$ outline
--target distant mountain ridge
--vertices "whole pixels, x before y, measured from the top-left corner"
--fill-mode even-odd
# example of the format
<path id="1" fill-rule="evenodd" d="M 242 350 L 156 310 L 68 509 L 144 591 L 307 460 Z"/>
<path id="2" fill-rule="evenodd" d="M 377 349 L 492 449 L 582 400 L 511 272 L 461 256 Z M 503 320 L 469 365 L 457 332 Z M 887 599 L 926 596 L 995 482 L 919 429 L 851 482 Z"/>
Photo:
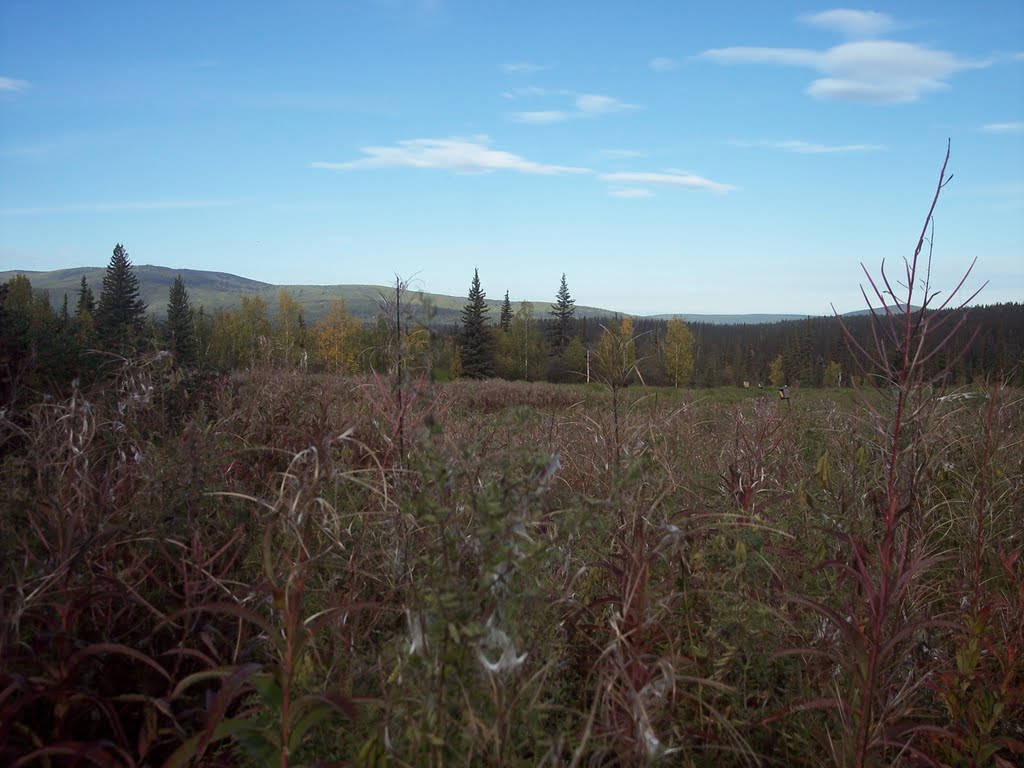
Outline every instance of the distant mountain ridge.
<path id="1" fill-rule="evenodd" d="M 159 317 L 164 315 L 170 287 L 177 275 L 182 275 L 193 306 L 203 306 L 207 312 L 239 306 L 242 296 L 259 296 L 274 310 L 280 290 L 287 291 L 302 308 L 307 321 L 314 322 L 325 316 L 334 300 L 344 300 L 349 313 L 364 321 L 373 321 L 380 312 L 383 297 L 393 293 L 394 286 L 340 284 L 336 285 L 275 285 L 227 273 L 149 265 L 134 265 L 133 269 L 140 282 L 140 294 L 149 312 Z M 105 271 L 104 267 L 78 267 L 51 271 L 15 270 L 0 272 L 0 283 L 20 274 L 27 276 L 34 288 L 48 291 L 53 305 L 59 306 L 66 292 L 72 307 L 83 275 L 98 299 Z M 809 315 L 793 314 L 706 314 L 678 313 L 644 316 L 648 319 L 663 320 L 679 317 L 691 323 L 730 324 L 754 324 L 804 319 Z M 433 323 L 456 324 L 467 298 L 409 290 L 410 294 L 423 297 L 423 302 L 431 307 Z M 599 319 L 627 314 L 608 309 L 577 305 L 576 316 Z M 538 316 L 546 314 L 552 300 L 532 301 Z M 492 319 L 497 321 L 502 300 L 488 299 Z M 513 307 L 518 309 L 519 301 L 514 301 Z"/>

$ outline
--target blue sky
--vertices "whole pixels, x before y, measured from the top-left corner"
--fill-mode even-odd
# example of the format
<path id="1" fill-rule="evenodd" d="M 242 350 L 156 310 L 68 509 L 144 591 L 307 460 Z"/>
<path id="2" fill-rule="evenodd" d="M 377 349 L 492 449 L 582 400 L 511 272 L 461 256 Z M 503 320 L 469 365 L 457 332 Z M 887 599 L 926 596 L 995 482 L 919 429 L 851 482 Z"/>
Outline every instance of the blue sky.
<path id="1" fill-rule="evenodd" d="M 975 256 L 974 286 L 990 281 L 979 301 L 1024 301 L 1024 5 L 1020 1 L 906 2 L 849 7 L 784 2 L 350 0 L 346 2 L 0 2 L 0 269 L 42 270 L 107 263 L 114 243 L 123 242 L 135 263 L 216 270 L 281 284 L 389 283 L 398 273 L 426 291 L 465 295 L 475 266 L 490 297 L 551 301 L 563 271 L 576 301 L 638 314 L 670 312 L 790 312 L 819 314 L 860 308 L 861 261 L 875 272 L 883 257 L 894 267 L 913 250 L 949 137 L 955 178 L 942 195 L 936 215 L 934 285 L 948 290 Z"/>

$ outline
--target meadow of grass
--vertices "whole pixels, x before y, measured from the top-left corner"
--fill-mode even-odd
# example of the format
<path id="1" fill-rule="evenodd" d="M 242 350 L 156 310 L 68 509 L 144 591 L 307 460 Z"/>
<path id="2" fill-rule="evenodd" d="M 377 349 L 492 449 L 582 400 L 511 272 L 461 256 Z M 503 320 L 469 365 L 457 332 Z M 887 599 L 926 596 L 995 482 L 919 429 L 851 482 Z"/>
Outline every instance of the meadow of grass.
<path id="1" fill-rule="evenodd" d="M 984 398 L 932 403 L 925 433 L 898 437 L 901 504 L 895 553 L 886 551 L 889 399 L 876 395 L 877 415 L 829 392 L 794 393 L 789 404 L 748 392 L 708 393 L 611 389 L 489 381 L 444 384 L 257 371 L 195 385 L 163 357 L 127 362 L 115 384 L 38 405 L 4 424 L 0 578 L 0 760 L 9 765 L 889 765 L 1014 765 L 1022 759 L 1024 403 L 1018 390 L 992 385 Z"/>

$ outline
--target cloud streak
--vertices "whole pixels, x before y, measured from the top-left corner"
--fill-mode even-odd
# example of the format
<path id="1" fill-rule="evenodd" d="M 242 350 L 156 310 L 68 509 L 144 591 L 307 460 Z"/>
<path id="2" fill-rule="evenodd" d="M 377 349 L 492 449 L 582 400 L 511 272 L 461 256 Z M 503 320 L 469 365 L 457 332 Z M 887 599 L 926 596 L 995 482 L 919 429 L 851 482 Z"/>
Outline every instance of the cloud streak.
<path id="1" fill-rule="evenodd" d="M 575 109 L 563 109 L 514 112 L 511 118 L 517 122 L 535 125 L 547 125 L 564 122 L 570 120 L 591 118 L 640 109 L 638 105 L 630 104 L 613 97 L 601 94 L 556 92 L 565 95 L 572 95 Z M 537 96 L 551 93 L 539 89 Z M 507 97 L 514 98 L 511 94 L 505 93 Z"/>
<path id="2" fill-rule="evenodd" d="M 727 65 L 754 64 L 769 64 L 815 69 L 821 76 L 809 84 L 805 92 L 818 100 L 842 100 L 876 104 L 892 104 L 918 101 L 924 94 L 947 89 L 951 76 L 963 70 L 988 66 L 989 62 L 973 62 L 962 59 L 952 53 L 915 44 L 888 40 L 864 40 L 842 44 L 822 51 L 806 49 L 759 47 L 733 47 L 707 50 L 700 54 L 701 58 Z"/>
<path id="3" fill-rule="evenodd" d="M 537 64 L 527 61 L 521 61 L 517 62 L 512 62 L 504 64 L 502 68 L 506 73 L 513 74 L 533 74 L 542 71 L 550 70 L 550 66 Z"/>
<path id="4" fill-rule="evenodd" d="M 553 176 L 570 174 L 593 175 L 593 170 L 581 167 L 540 163 L 509 152 L 492 148 L 488 136 L 474 136 L 443 139 L 416 139 L 400 141 L 392 146 L 372 146 L 360 148 L 364 156 L 358 159 L 344 162 L 311 162 L 311 168 L 343 172 L 365 169 L 404 168 L 449 171 L 458 174 L 483 174 L 506 171 L 537 175 Z M 620 172 L 599 174 L 598 178 L 612 185 L 610 194 L 620 197 L 649 197 L 654 194 L 645 187 L 654 186 L 671 187 L 724 194 L 736 190 L 735 186 L 715 181 L 690 173 L 674 171 L 661 172 Z"/>
<path id="5" fill-rule="evenodd" d="M 527 111 L 514 113 L 513 119 L 518 122 L 535 125 L 546 125 L 563 122 L 570 119 L 570 113 L 562 110 L 543 110 L 541 111 Z"/>
<path id="6" fill-rule="evenodd" d="M 595 116 L 633 110 L 640 108 L 636 105 L 625 103 L 613 97 L 597 94 L 578 94 L 575 101 L 578 112 L 581 116 Z"/>
<path id="7" fill-rule="evenodd" d="M 981 129 L 983 132 L 995 134 L 1005 134 L 1024 133 L 1024 122 L 1001 122 L 999 123 L 992 123 L 984 125 Z"/>
<path id="8" fill-rule="evenodd" d="M 649 184 L 712 192 L 718 194 L 723 194 L 737 190 L 736 186 L 711 180 L 694 174 L 674 172 L 617 172 L 600 175 L 601 179 L 613 184 L 633 184 L 642 185 Z"/>
<path id="9" fill-rule="evenodd" d="M 418 139 L 400 141 L 394 146 L 371 146 L 360 149 L 366 157 L 346 162 L 327 162 L 319 161 L 312 163 L 312 168 L 340 171 L 379 168 L 406 168 L 444 170 L 460 174 L 480 174 L 504 171 L 541 175 L 586 174 L 592 172 L 585 168 L 539 163 L 509 152 L 490 148 L 490 139 L 484 135 L 470 138 Z"/>
<path id="10" fill-rule="evenodd" d="M 613 188 L 609 190 L 609 195 L 615 197 L 627 199 L 649 198 L 654 196 L 654 192 L 648 189 L 641 187 L 621 187 L 619 188 Z"/>
<path id="11" fill-rule="evenodd" d="M 803 23 L 836 30 L 847 37 L 854 38 L 874 37 L 885 33 L 895 28 L 895 23 L 891 16 L 882 12 L 845 9 L 835 9 L 817 13 L 800 15 L 797 20 Z"/>
<path id="12" fill-rule="evenodd" d="M 27 81 L 3 76 L 0 76 L 0 92 L 7 93 L 14 93 L 21 92 L 29 88 L 31 84 Z"/>
<path id="13" fill-rule="evenodd" d="M 57 205 L 0 209 L 0 214 L 9 216 L 63 213 L 85 213 L 164 210 L 199 209 L 227 207 L 236 204 L 232 201 L 222 200 L 170 200 L 168 201 L 127 201 L 65 204 Z"/>

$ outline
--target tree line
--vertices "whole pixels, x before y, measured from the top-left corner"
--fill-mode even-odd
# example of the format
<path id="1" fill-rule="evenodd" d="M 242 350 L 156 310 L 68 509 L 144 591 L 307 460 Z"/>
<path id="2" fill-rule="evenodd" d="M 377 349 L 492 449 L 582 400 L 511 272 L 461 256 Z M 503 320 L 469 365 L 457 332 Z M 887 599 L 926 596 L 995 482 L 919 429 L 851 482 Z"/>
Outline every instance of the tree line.
<path id="1" fill-rule="evenodd" d="M 839 318 L 827 317 L 753 325 L 723 325 L 620 316 L 600 320 L 575 316 L 575 303 L 563 274 L 551 306 L 537 307 L 526 301 L 513 304 L 506 290 L 498 318 L 490 318 L 478 270 L 474 271 L 459 325 L 434 327 L 409 312 L 416 301 L 399 279 L 394 297 L 385 297 L 376 323 L 362 323 L 347 312 L 343 301 L 335 301 L 324 319 L 308 325 L 298 302 L 283 289 L 273 307 L 258 296 L 244 297 L 238 307 L 210 312 L 193 305 L 180 275 L 170 287 L 164 320 L 148 317 L 126 248 L 119 243 L 114 249 L 97 296 L 83 276 L 79 291 L 55 309 L 47 293 L 34 290 L 28 277 L 19 275 L 0 286 L 0 407 L 24 394 L 66 390 L 72 382 L 99 380 L 120 359 L 145 350 L 163 352 L 183 369 L 222 372 L 257 367 L 274 367 L 340 374 L 387 370 L 399 355 L 406 366 L 427 368 L 438 379 L 463 377 L 562 382 L 604 381 L 620 387 L 639 382 L 649 385 L 685 387 L 851 386 L 857 374 Z M 955 360 L 938 355 L 930 363 L 935 372 L 946 371 L 951 386 L 1017 369 L 1024 358 L 1024 305 L 1011 303 L 971 309 L 972 319 L 948 347 L 967 351 Z M 842 318 L 853 337 L 866 341 L 871 331 L 867 315 Z"/>

